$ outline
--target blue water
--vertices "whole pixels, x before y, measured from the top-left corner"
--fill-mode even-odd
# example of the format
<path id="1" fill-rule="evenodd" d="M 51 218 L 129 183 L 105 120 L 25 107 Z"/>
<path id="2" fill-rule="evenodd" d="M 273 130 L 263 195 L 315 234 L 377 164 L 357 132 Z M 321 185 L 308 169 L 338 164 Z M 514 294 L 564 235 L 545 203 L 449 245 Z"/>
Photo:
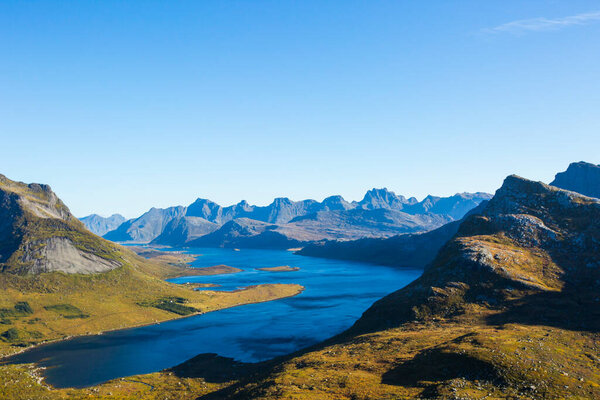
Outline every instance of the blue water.
<path id="1" fill-rule="evenodd" d="M 193 264 L 196 268 L 224 264 L 243 269 L 240 273 L 221 275 L 178 278 L 170 281 L 181 283 L 189 281 L 220 284 L 219 290 L 230 290 L 261 283 L 296 283 L 305 286 L 304 292 L 294 297 L 263 303 L 246 305 L 148 326 L 71 339 L 38 347 L 10 358 L 10 362 L 21 363 L 34 362 L 47 368 L 44 373 L 47 382 L 56 387 L 85 387 L 115 378 L 158 371 L 176 365 L 201 353 L 214 353 L 246 362 L 257 362 L 293 352 L 333 336 L 349 328 L 373 302 L 413 281 L 421 274 L 422 270 L 397 269 L 375 265 L 299 256 L 287 251 L 260 250 L 194 249 L 188 252 L 201 255 Z M 300 267 L 300 271 L 286 272 L 258 271 L 254 268 L 282 266 Z"/>

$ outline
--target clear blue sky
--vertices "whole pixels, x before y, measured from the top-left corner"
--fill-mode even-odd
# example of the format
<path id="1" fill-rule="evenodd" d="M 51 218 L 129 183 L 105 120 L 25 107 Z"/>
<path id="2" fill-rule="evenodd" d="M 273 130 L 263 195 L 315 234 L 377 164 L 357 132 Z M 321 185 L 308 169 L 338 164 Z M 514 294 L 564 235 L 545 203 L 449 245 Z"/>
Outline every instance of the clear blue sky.
<path id="1" fill-rule="evenodd" d="M 600 162 L 600 3 L 596 1 L 398 1 L 5 1 L 0 2 L 0 172 L 15 180 L 49 183 L 76 215 L 121 213 L 131 218 L 154 206 L 187 204 L 202 196 L 226 205 L 242 200 L 264 205 L 277 196 L 321 199 L 331 193 L 358 200 L 369 187 L 384 187 L 421 198 L 427 194 L 447 195 L 463 191 L 495 191 L 507 174 L 516 173 L 532 179 L 548 181 L 572 161 Z"/>

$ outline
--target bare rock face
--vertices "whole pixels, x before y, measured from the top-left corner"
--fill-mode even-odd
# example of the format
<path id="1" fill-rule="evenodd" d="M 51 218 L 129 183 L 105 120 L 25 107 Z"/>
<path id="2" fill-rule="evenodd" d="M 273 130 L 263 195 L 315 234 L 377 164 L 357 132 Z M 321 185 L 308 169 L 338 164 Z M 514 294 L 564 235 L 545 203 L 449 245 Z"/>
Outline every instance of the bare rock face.
<path id="1" fill-rule="evenodd" d="M 90 233 L 79 220 L 73 216 L 65 205 L 47 185 L 21 183 L 12 181 L 0 174 L 0 270 L 5 273 L 26 274 L 35 274 L 58 271 L 66 273 L 74 273 L 85 274 L 105 272 L 120 267 L 122 263 L 121 252 L 115 245 Z"/>
<path id="2" fill-rule="evenodd" d="M 567 190 L 573 191 L 590 197 L 600 198 L 600 166 L 582 161 L 583 162 L 572 163 L 565 172 L 558 173 L 551 185 Z"/>
<path id="3" fill-rule="evenodd" d="M 58 237 L 52 237 L 42 242 L 36 243 L 35 246 L 28 246 L 22 261 L 32 264 L 28 272 L 33 274 L 58 271 L 66 273 L 71 273 L 88 274 L 106 272 L 120 266 L 120 263 L 104 259 L 95 255 L 81 250 L 74 246 L 71 240 Z"/>

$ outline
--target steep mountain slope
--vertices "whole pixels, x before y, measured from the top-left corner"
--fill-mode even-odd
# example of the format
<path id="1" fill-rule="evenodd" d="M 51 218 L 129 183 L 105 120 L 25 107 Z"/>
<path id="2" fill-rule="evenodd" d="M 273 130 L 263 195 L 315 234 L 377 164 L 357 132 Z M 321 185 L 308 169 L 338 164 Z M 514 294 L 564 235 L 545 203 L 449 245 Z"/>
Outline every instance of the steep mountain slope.
<path id="1" fill-rule="evenodd" d="M 298 240 L 293 238 L 292 235 L 282 233 L 278 231 L 278 226 L 264 222 L 245 218 L 239 218 L 226 223 L 219 229 L 211 233 L 191 241 L 186 244 L 190 247 L 216 247 L 239 248 L 268 248 L 281 249 L 297 247 L 302 243 Z"/>
<path id="2" fill-rule="evenodd" d="M 600 166 L 582 161 L 582 162 L 571 163 L 566 171 L 557 174 L 551 185 L 564 189 L 574 191 L 590 197 L 600 198 Z"/>
<path id="3" fill-rule="evenodd" d="M 92 273 L 108 271 L 123 266 L 123 260 L 118 250 L 113 244 L 90 233 L 79 220 L 72 216 L 68 209 L 57 197 L 47 185 L 32 184 L 28 185 L 10 180 L 0 174 L 0 267 L 2 271 L 20 274 L 38 274 L 44 272 L 59 271 L 69 273 Z"/>
<path id="4" fill-rule="evenodd" d="M 97 214 L 93 214 L 79 219 L 86 227 L 89 230 L 96 235 L 101 236 L 119 227 L 126 219 L 122 215 L 118 214 L 114 214 L 109 217 L 103 217 Z"/>
<path id="5" fill-rule="evenodd" d="M 127 221 L 122 224 L 116 229 L 107 233 L 103 237 L 109 240 L 119 242 L 132 242 L 145 243 L 149 242 L 161 234 L 164 229 L 171 220 L 175 218 L 179 218 L 185 216 L 186 208 L 182 206 L 177 206 L 164 209 L 157 208 L 153 208 L 138 218 Z"/>
<path id="6" fill-rule="evenodd" d="M 218 225 L 200 217 L 191 217 L 178 217 L 169 221 L 159 236 L 152 240 L 151 244 L 174 246 L 189 242 L 195 239 L 210 233 L 218 229 Z"/>
<path id="7" fill-rule="evenodd" d="M 518 399 L 600 398 L 600 303 L 597 298 L 600 287 L 600 200 L 511 175 L 480 213 L 468 217 L 420 278 L 408 286 L 376 302 L 349 331 L 323 344 L 283 359 L 264 364 L 236 385 L 201 398 L 206 399 L 369 399 L 424 398 L 457 399 L 509 398 Z"/>

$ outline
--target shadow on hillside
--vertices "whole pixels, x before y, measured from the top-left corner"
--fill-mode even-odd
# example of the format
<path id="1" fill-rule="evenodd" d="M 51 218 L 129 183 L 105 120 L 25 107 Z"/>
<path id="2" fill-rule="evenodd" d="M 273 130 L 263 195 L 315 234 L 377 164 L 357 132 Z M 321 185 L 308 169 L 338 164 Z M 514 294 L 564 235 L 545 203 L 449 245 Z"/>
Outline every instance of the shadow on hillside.
<path id="1" fill-rule="evenodd" d="M 487 317 L 487 323 L 494 325 L 501 325 L 509 323 L 515 323 L 527 325 L 545 325 L 563 329 L 596 332 L 600 332 L 600 300 L 600 295 L 590 292 L 570 290 L 566 290 L 562 292 L 546 292 L 529 295 L 512 303 L 506 311 Z"/>
<path id="2" fill-rule="evenodd" d="M 445 381 L 458 378 L 463 378 L 469 380 L 477 380 L 493 382 L 495 384 L 502 384 L 502 380 L 492 365 L 468 355 L 449 352 L 443 349 L 434 349 L 416 355 L 414 358 L 398 365 L 383 374 L 381 384 L 409 387 L 425 387 L 425 391 L 421 394 L 426 397 L 437 397 L 436 387 L 431 385 L 431 382 Z"/>
<path id="3" fill-rule="evenodd" d="M 173 372 L 177 377 L 184 378 L 200 378 L 210 383 L 224 383 L 239 379 L 255 371 L 258 364 L 249 364 L 236 361 L 234 359 L 219 356 L 213 353 L 205 353 L 197 356 L 187 361 L 168 370 L 169 372 Z"/>

